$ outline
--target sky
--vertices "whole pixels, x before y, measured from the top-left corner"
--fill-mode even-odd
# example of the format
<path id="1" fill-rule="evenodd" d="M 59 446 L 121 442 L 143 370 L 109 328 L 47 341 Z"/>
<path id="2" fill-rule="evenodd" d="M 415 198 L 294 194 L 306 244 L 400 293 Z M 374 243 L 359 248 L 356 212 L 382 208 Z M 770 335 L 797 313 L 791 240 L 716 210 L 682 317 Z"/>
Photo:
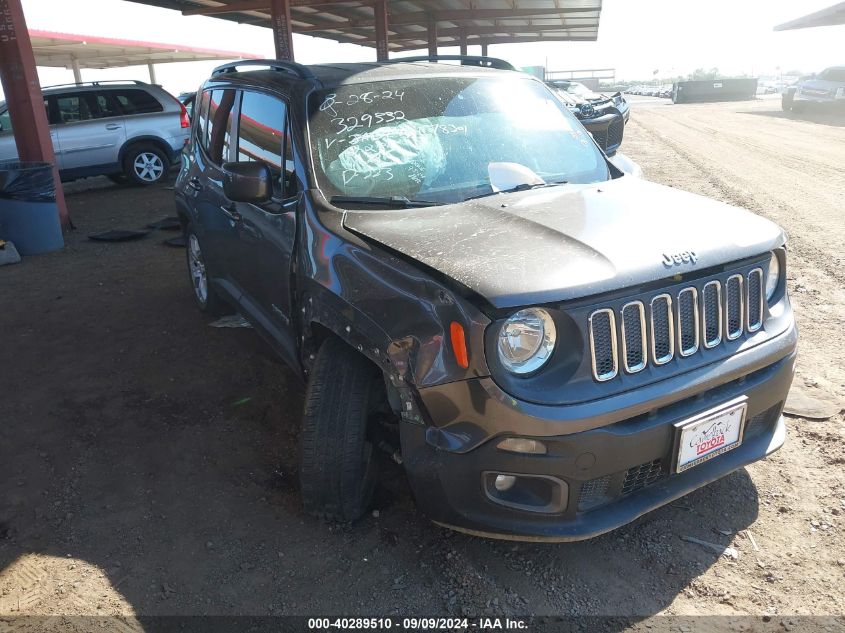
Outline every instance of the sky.
<path id="1" fill-rule="evenodd" d="M 505 58 L 516 66 L 545 65 L 549 71 L 614 67 L 617 80 L 630 80 L 665 77 L 688 74 L 697 68 L 718 68 L 723 74 L 775 75 L 793 70 L 812 73 L 828 66 L 845 63 L 842 47 L 845 25 L 774 33 L 773 26 L 834 4 L 834 0 L 711 0 L 696 3 L 689 0 L 604 0 L 597 42 L 564 42 L 489 46 L 489 55 Z M 117 0 L 22 0 L 29 28 L 248 52 L 267 57 L 274 56 L 270 29 L 201 16 L 183 17 L 178 12 Z M 297 61 L 305 63 L 375 60 L 375 49 L 294 34 L 294 50 Z M 195 62 L 156 65 L 157 81 L 174 94 L 195 89 L 219 62 Z M 130 67 L 121 69 L 83 70 L 83 79 L 148 79 L 147 67 Z M 42 86 L 74 81 L 70 69 L 38 68 Z M 442 48 L 441 53 L 458 53 L 456 48 Z M 479 54 L 479 48 L 470 46 L 469 54 Z"/>

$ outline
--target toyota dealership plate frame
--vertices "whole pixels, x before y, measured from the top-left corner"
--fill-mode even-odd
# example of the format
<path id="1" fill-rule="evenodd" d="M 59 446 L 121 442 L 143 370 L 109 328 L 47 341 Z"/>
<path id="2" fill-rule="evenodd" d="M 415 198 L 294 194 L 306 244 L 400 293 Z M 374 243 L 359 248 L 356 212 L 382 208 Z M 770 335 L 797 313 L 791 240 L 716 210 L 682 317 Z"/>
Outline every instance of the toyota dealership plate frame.
<path id="1" fill-rule="evenodd" d="M 675 423 L 673 472 L 680 473 L 708 461 L 741 445 L 747 416 L 747 396 L 741 396 L 737 398 L 687 419 Z"/>

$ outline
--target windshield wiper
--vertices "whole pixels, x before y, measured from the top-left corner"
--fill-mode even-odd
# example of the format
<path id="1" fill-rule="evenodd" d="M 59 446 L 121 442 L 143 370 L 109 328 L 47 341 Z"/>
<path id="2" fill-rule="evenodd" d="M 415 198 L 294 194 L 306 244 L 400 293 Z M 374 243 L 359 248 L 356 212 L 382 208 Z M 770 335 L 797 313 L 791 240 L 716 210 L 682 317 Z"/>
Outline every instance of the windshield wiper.
<path id="1" fill-rule="evenodd" d="M 419 208 L 433 206 L 439 206 L 443 204 L 438 202 L 422 200 L 411 200 L 404 196 L 380 197 L 354 196 L 348 196 L 336 195 L 331 197 L 330 201 L 332 205 L 340 206 L 347 204 L 396 208 Z"/>
<path id="2" fill-rule="evenodd" d="M 492 196 L 498 194 L 510 193 L 530 190 L 532 189 L 556 186 L 561 185 L 568 184 L 568 181 L 555 181 L 557 182 L 539 183 L 532 184 L 528 183 L 523 183 L 511 188 L 497 191 L 493 191 L 478 195 L 465 198 L 465 200 L 470 200 Z"/>

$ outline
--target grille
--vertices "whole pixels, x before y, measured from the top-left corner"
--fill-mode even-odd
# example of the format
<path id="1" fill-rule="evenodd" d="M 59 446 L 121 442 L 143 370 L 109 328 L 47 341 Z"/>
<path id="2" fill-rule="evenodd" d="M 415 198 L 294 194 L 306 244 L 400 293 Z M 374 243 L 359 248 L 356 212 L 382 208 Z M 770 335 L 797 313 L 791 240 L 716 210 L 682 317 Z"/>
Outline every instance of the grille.
<path id="1" fill-rule="evenodd" d="M 720 343 L 722 339 L 722 316 L 721 293 L 721 284 L 717 281 L 711 281 L 704 285 L 703 294 L 702 328 L 704 336 L 704 346 L 709 349 L 714 347 Z"/>
<path id="2" fill-rule="evenodd" d="M 783 403 L 781 402 L 754 416 L 746 422 L 743 439 L 746 440 L 761 435 L 776 421 L 780 414 Z"/>
<path id="3" fill-rule="evenodd" d="M 624 131 L 624 121 L 620 115 L 619 117 L 612 122 L 607 130 L 606 150 L 612 151 L 618 148 L 622 144 Z"/>
<path id="4" fill-rule="evenodd" d="M 621 495 L 624 496 L 646 487 L 654 483 L 663 477 L 665 473 L 661 459 L 657 459 L 650 462 L 630 468 L 627 472 L 622 486 Z"/>
<path id="5" fill-rule="evenodd" d="M 658 365 L 664 364 L 672 359 L 674 355 L 674 339 L 672 311 L 672 298 L 667 294 L 662 294 L 652 299 L 651 304 L 652 354 L 653 362 Z"/>
<path id="6" fill-rule="evenodd" d="M 609 308 L 595 310 L 589 317 L 589 334 L 593 376 L 598 381 L 610 380 L 618 375 L 620 366 L 626 374 L 634 374 L 645 369 L 650 362 L 656 366 L 664 365 L 675 358 L 692 356 L 702 348 L 713 349 L 724 341 L 735 341 L 746 332 L 752 333 L 762 328 L 765 317 L 764 281 L 762 268 L 755 268 L 746 274 L 733 274 L 723 281 L 712 280 L 700 286 L 687 286 L 672 294 L 661 293 L 646 301 L 629 301 L 618 312 Z M 617 320 L 620 328 L 621 351 L 617 352 Z"/>
<path id="7" fill-rule="evenodd" d="M 602 504 L 608 499 L 608 493 L 612 477 L 609 475 L 591 480 L 583 483 L 579 494 L 578 509 L 580 511 L 587 510 Z"/>
<path id="8" fill-rule="evenodd" d="M 607 151 L 608 147 L 608 134 L 607 130 L 599 130 L 597 131 L 591 131 L 591 133 L 597 143 L 603 150 Z"/>
<path id="9" fill-rule="evenodd" d="M 599 381 L 611 380 L 618 373 L 617 359 L 617 343 L 614 312 L 609 309 L 595 311 L 590 317 L 590 339 L 594 378 Z"/>
<path id="10" fill-rule="evenodd" d="M 643 303 L 638 300 L 625 305 L 622 310 L 622 353 L 625 370 L 629 373 L 634 373 L 640 371 L 646 367 L 647 361 L 645 310 Z"/>
<path id="11" fill-rule="evenodd" d="M 677 316 L 679 351 L 682 356 L 688 356 L 696 352 L 699 346 L 699 330 L 698 293 L 695 288 L 690 287 L 682 290 L 678 296 L 678 312 Z"/>
<path id="12" fill-rule="evenodd" d="M 753 332 L 759 330 L 762 325 L 763 295 L 762 269 L 757 268 L 751 271 L 748 276 L 747 295 L 747 316 L 748 320 L 747 327 L 749 332 Z"/>
<path id="13" fill-rule="evenodd" d="M 735 340 L 742 334 L 743 328 L 742 284 L 742 275 L 733 275 L 726 280 L 725 297 L 726 331 L 726 338 L 729 340 Z"/>

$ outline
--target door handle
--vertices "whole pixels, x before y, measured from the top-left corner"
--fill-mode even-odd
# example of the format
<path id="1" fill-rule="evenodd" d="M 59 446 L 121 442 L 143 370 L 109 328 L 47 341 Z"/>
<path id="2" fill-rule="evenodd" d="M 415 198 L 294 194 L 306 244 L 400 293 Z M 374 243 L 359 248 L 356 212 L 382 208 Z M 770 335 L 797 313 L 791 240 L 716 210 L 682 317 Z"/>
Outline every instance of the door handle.
<path id="1" fill-rule="evenodd" d="M 236 211 L 233 205 L 225 206 L 227 205 L 221 205 L 220 208 L 227 217 L 234 222 L 241 222 L 242 218 L 241 214 Z"/>
<path id="2" fill-rule="evenodd" d="M 117 124 L 112 123 L 105 125 L 105 129 L 110 130 L 115 130 L 120 129 L 121 126 Z"/>
<path id="3" fill-rule="evenodd" d="M 198 178 L 194 177 L 189 180 L 187 184 L 190 188 L 196 191 L 201 191 L 203 187 L 202 186 Z"/>

